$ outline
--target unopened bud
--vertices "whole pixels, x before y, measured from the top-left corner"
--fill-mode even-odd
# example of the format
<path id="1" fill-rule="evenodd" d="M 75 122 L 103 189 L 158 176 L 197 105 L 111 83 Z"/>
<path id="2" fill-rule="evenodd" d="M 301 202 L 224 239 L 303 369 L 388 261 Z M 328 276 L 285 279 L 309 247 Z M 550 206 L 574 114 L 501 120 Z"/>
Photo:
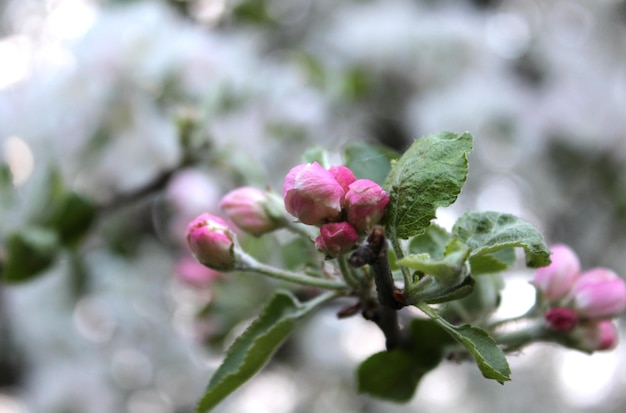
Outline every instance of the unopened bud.
<path id="1" fill-rule="evenodd" d="M 551 247 L 551 265 L 537 269 L 532 283 L 541 293 L 544 298 L 550 302 L 555 302 L 565 297 L 580 274 L 581 266 L 577 255 L 572 249 L 565 245 L 555 245 Z"/>
<path id="2" fill-rule="evenodd" d="M 277 196 L 268 192 L 256 188 L 248 187 L 240 187 L 226 194 L 222 199 L 219 206 L 228 216 L 232 222 L 244 231 L 255 236 L 259 236 L 282 227 L 281 215 L 282 204 Z"/>
<path id="3" fill-rule="evenodd" d="M 176 263 L 174 270 L 179 279 L 185 283 L 198 287 L 205 287 L 211 284 L 223 275 L 219 272 L 203 265 L 191 257 L 181 257 Z"/>
<path id="4" fill-rule="evenodd" d="M 316 162 L 299 165 L 290 170 L 285 179 L 283 187 L 283 197 L 286 210 L 305 224 L 312 225 L 320 225 L 338 220 L 341 213 L 341 205 L 345 194 L 344 190 L 331 173 Z"/>
<path id="5" fill-rule="evenodd" d="M 572 287 L 571 293 L 571 297 L 573 301 L 573 306 L 581 317 L 593 319 L 603 319 L 616 317 L 623 313 L 626 308 L 626 284 L 623 279 L 610 269 L 602 268 L 594 268 L 583 273 Z"/>
<path id="6" fill-rule="evenodd" d="M 356 181 L 356 179 L 352 171 L 348 167 L 340 165 L 341 166 L 331 166 L 328 170 L 335 179 L 341 186 L 345 190 L 343 191 L 347 193 L 349 185 Z"/>
<path id="7" fill-rule="evenodd" d="M 218 217 L 205 213 L 192 221 L 188 226 L 186 234 L 187 240 L 191 250 L 198 261 L 208 267 L 220 271 L 226 271 L 233 270 L 235 266 L 235 240 L 234 235 L 224 220 Z"/>
<path id="8" fill-rule="evenodd" d="M 340 222 L 325 224 L 320 227 L 320 236 L 317 237 L 315 244 L 318 249 L 323 252 L 329 257 L 336 257 L 352 250 L 359 237 L 359 236 L 355 229 L 347 222 Z"/>
<path id="9" fill-rule="evenodd" d="M 359 179 L 350 184 L 348 192 L 346 193 L 344 205 L 347 210 L 347 221 L 354 226 L 359 233 L 365 233 L 383 217 L 389 200 L 387 193 L 376 183 L 370 180 L 364 179 Z"/>
<path id="10" fill-rule="evenodd" d="M 602 320 L 598 321 L 581 324 L 569 334 L 575 347 L 580 350 L 587 352 L 606 350 L 610 350 L 616 347 L 618 342 L 618 332 L 616 326 L 609 320 Z"/>
<path id="11" fill-rule="evenodd" d="M 566 333 L 572 331 L 578 323 L 578 315 L 575 310 L 563 307 L 558 307 L 554 308 L 551 308 L 546 312 L 544 317 L 551 330 L 562 333 Z"/>

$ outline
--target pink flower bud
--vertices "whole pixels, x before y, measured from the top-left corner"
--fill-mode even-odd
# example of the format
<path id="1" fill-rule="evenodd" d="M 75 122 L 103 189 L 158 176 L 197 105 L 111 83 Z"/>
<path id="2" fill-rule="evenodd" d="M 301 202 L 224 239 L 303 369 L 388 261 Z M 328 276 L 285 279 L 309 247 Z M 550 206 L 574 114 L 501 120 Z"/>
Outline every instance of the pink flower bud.
<path id="1" fill-rule="evenodd" d="M 335 179 L 341 186 L 345 190 L 343 191 L 347 193 L 349 185 L 353 183 L 356 179 L 352 171 L 348 168 L 344 166 L 331 166 L 328 170 Z"/>
<path id="2" fill-rule="evenodd" d="M 226 222 L 221 218 L 204 213 L 192 221 L 188 226 L 186 234 L 187 240 L 192 252 L 197 260 L 204 265 L 210 268 L 221 271 L 228 271 L 234 269 L 235 265 L 234 242 L 234 235 L 229 228 Z"/>
<path id="3" fill-rule="evenodd" d="M 348 222 L 327 223 L 320 227 L 320 236 L 317 237 L 315 244 L 318 249 L 323 252 L 329 257 L 336 257 L 348 251 L 352 250 L 359 237 L 355 229 Z"/>
<path id="4" fill-rule="evenodd" d="M 544 317 L 550 329 L 557 332 L 566 333 L 574 329 L 578 323 L 578 315 L 575 310 L 569 308 L 559 307 L 551 308 L 546 312 Z"/>
<path id="5" fill-rule="evenodd" d="M 581 269 L 579 259 L 573 250 L 565 245 L 556 245 L 551 248 L 551 265 L 537 269 L 535 276 L 532 282 L 536 287 L 548 301 L 553 302 L 560 300 L 566 296 L 574 283 L 578 279 Z"/>
<path id="6" fill-rule="evenodd" d="M 181 257 L 176 263 L 174 269 L 175 273 L 182 282 L 198 287 L 205 287 L 209 285 L 217 279 L 219 279 L 222 275 L 221 273 L 212 269 L 206 267 L 191 257 Z"/>
<path id="7" fill-rule="evenodd" d="M 346 194 L 344 204 L 347 211 L 347 221 L 354 226 L 359 233 L 365 233 L 383 217 L 389 200 L 387 193 L 377 184 L 371 180 L 363 179 L 359 179 L 349 185 L 349 189 Z"/>
<path id="8" fill-rule="evenodd" d="M 602 268 L 594 268 L 583 273 L 573 286 L 570 295 L 573 300 L 573 305 L 581 317 L 586 318 L 597 319 L 612 318 L 620 315 L 626 308 L 626 284 L 623 279 L 610 269 Z"/>
<path id="9" fill-rule="evenodd" d="M 316 162 L 315 163 L 298 165 L 290 170 L 285 179 L 283 189 L 283 195 L 285 206 L 288 212 L 299 219 L 302 223 L 310 225 L 320 225 L 338 220 L 341 213 L 341 205 L 345 194 L 344 190 L 329 171 L 325 169 Z"/>
<path id="10" fill-rule="evenodd" d="M 575 347 L 583 351 L 590 352 L 601 350 L 610 350 L 616 347 L 618 342 L 618 332 L 616 327 L 610 320 L 599 320 L 601 321 L 585 323 L 578 326 L 570 335 Z"/>
<path id="11" fill-rule="evenodd" d="M 274 199 L 275 195 L 256 188 L 248 187 L 242 187 L 234 190 L 225 195 L 220 202 L 219 206 L 235 224 L 244 231 L 257 236 L 276 230 L 282 226 L 280 221 L 281 215 L 277 210 L 283 206 Z"/>

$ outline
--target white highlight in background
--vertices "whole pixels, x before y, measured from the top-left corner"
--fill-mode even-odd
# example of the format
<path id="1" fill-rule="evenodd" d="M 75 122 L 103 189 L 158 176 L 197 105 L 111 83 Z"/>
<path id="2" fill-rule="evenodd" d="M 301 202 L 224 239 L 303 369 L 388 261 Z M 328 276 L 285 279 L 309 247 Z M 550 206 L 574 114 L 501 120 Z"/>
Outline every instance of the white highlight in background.
<path id="1" fill-rule="evenodd" d="M 4 142 L 3 147 L 4 157 L 5 161 L 8 165 L 13 177 L 13 185 L 18 186 L 26 182 L 33 172 L 34 164 L 34 156 L 29 146 L 22 138 L 15 136 L 9 136 Z"/>

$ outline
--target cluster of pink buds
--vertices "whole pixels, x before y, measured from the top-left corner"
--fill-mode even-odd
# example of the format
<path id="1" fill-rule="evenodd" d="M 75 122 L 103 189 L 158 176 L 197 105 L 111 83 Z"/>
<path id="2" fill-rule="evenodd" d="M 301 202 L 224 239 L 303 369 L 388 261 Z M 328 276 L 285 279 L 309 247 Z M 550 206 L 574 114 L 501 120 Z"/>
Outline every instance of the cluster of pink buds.
<path id="1" fill-rule="evenodd" d="M 344 166 L 336 166 L 326 169 L 316 162 L 298 165 L 290 170 L 285 179 L 283 187 L 284 204 L 287 211 L 302 223 L 320 227 L 320 234 L 315 241 L 316 247 L 330 257 L 336 257 L 352 249 L 361 235 L 366 234 L 384 215 L 389 199 L 387 193 L 376 183 L 367 179 L 356 179 L 351 170 Z"/>
<path id="2" fill-rule="evenodd" d="M 549 328 L 556 333 L 563 334 L 568 344 L 583 351 L 607 350 L 615 347 L 617 343 L 617 329 L 611 320 L 617 317 L 626 310 L 626 282 L 612 270 L 605 268 L 598 268 L 582 271 L 578 256 L 567 245 L 556 245 L 551 248 L 552 254 L 552 262 L 549 266 L 538 269 L 532 282 L 537 289 L 540 301 L 546 308 L 544 318 Z"/>

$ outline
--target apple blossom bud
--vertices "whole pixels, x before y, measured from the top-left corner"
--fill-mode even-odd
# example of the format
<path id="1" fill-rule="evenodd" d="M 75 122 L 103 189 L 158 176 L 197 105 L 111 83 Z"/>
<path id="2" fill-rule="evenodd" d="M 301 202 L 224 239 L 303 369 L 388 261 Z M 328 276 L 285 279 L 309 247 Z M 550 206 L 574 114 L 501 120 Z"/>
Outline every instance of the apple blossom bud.
<path id="1" fill-rule="evenodd" d="M 232 222 L 244 231 L 255 236 L 259 236 L 282 227 L 281 218 L 282 203 L 278 197 L 271 193 L 256 188 L 248 187 L 240 187 L 226 194 L 222 199 L 219 206 L 225 212 Z"/>
<path id="2" fill-rule="evenodd" d="M 532 284 L 540 291 L 544 298 L 551 302 L 558 301 L 566 296 L 574 283 L 578 279 L 581 269 L 579 259 L 573 250 L 565 245 L 556 245 L 551 248 L 551 265 L 537 269 Z"/>
<path id="3" fill-rule="evenodd" d="M 224 220 L 218 217 L 205 213 L 199 216 L 188 225 L 186 235 L 188 243 L 196 259 L 204 265 L 215 270 L 222 271 L 226 271 L 233 270 L 235 266 L 235 254 L 234 250 L 235 246 L 234 235 Z"/>
<path id="4" fill-rule="evenodd" d="M 316 162 L 299 165 L 290 170 L 285 179 L 283 187 L 283 195 L 285 207 L 290 214 L 298 218 L 302 223 L 310 225 L 321 225 L 328 222 L 336 221 L 340 218 L 341 206 L 345 193 L 344 189 L 335 179 L 331 173 Z"/>
<path id="5" fill-rule="evenodd" d="M 359 237 L 355 229 L 348 222 L 327 223 L 320 227 L 320 236 L 317 237 L 315 244 L 318 249 L 323 252 L 329 257 L 336 257 L 352 250 Z"/>
<path id="6" fill-rule="evenodd" d="M 180 280 L 187 284 L 198 287 L 206 287 L 216 280 L 223 276 L 221 273 L 215 270 L 208 268 L 189 256 L 180 258 L 175 264 L 174 271 Z"/>
<path id="7" fill-rule="evenodd" d="M 594 268 L 583 273 L 572 287 L 570 294 L 573 301 L 573 306 L 582 318 L 600 319 L 617 317 L 626 310 L 626 284 L 623 279 L 610 269 L 602 268 Z"/>
<path id="8" fill-rule="evenodd" d="M 359 233 L 365 233 L 383 217 L 389 200 L 387 193 L 377 184 L 371 180 L 363 179 L 359 179 L 351 183 L 345 197 L 344 205 L 347 210 L 347 221 L 354 226 Z"/>
<path id="9" fill-rule="evenodd" d="M 341 166 L 331 166 L 328 170 L 335 179 L 341 186 L 345 190 L 343 191 L 347 193 L 349 185 L 353 183 L 356 179 L 352 171 L 348 168 L 344 166 L 340 165 Z"/>
<path id="10" fill-rule="evenodd" d="M 618 332 L 616 326 L 609 320 L 600 320 L 600 321 L 581 324 L 569 334 L 575 347 L 582 351 L 591 352 L 601 350 L 610 350 L 616 347 L 618 342 Z"/>
<path id="11" fill-rule="evenodd" d="M 545 313 L 544 317 L 551 330 L 562 333 L 567 333 L 574 329 L 578 323 L 578 315 L 574 309 L 562 307 L 554 307 L 556 308 L 551 308 Z"/>

